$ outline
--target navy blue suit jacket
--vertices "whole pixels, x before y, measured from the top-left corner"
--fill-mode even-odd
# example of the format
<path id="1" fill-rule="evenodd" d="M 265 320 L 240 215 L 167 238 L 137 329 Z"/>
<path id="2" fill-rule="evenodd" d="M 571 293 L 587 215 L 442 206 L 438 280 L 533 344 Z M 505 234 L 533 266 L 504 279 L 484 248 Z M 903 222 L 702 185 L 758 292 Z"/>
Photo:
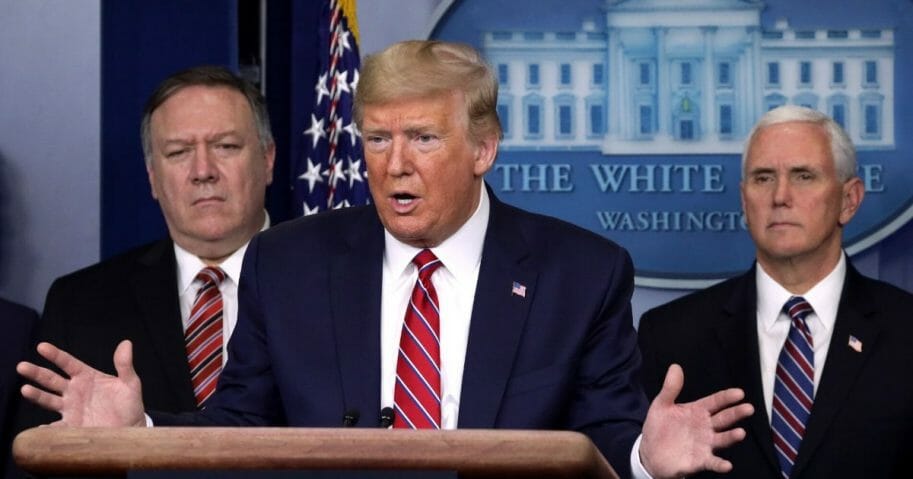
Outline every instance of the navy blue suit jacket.
<path id="1" fill-rule="evenodd" d="M 866 477 L 913 477 L 913 385 L 906 369 L 913 363 L 913 296 L 891 285 L 864 277 L 849 263 L 829 349 L 804 438 L 792 474 L 793 478 Z M 780 477 L 761 381 L 758 339 L 755 273 L 753 267 L 748 273 L 651 310 L 643 315 L 639 331 L 644 360 L 645 389 L 651 397 L 659 392 L 666 368 L 672 363 L 679 363 L 685 371 L 684 388 L 678 400 L 689 401 L 726 388 L 739 387 L 746 391 L 746 400 L 754 405 L 756 413 L 741 424 L 747 432 L 747 439 L 719 453 L 733 462 L 734 469 L 729 477 L 760 479 Z M 849 347 L 850 334 L 862 342 L 861 352 Z M 712 473 L 703 473 L 694 477 L 714 477 Z"/>
<path id="2" fill-rule="evenodd" d="M 629 475 L 629 454 L 645 416 L 647 403 L 639 382 L 640 359 L 629 308 L 634 275 L 628 252 L 610 241 L 555 219 L 529 213 L 500 203 L 491 195 L 491 213 L 485 238 L 466 354 L 458 428 L 560 429 L 580 431 L 588 435 L 622 476 Z M 380 317 L 384 233 L 375 209 L 370 206 L 330 212 L 278 225 L 255 237 L 247 250 L 239 288 L 239 321 L 229 346 L 230 359 L 220 379 L 218 391 L 199 415 L 182 417 L 153 415 L 156 424 L 282 425 L 320 427 L 342 426 L 346 411 L 359 411 L 358 427 L 377 427 L 380 419 Z M 514 281 L 526 286 L 525 297 L 511 293 Z"/>

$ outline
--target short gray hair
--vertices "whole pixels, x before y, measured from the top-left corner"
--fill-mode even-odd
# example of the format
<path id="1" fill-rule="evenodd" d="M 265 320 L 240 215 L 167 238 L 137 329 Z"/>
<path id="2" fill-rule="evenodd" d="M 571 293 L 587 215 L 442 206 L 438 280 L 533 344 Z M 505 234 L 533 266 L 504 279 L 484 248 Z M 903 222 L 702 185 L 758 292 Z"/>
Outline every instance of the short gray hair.
<path id="1" fill-rule="evenodd" d="M 155 110 L 176 93 L 185 88 L 193 86 L 224 87 L 241 93 L 246 99 L 251 109 L 261 148 L 264 151 L 274 143 L 267 109 L 265 100 L 259 90 L 242 78 L 226 68 L 219 66 L 204 65 L 190 68 L 174 74 L 162 81 L 148 99 L 143 114 L 141 125 L 141 139 L 145 160 L 148 165 L 152 157 L 151 117 Z"/>
<path id="2" fill-rule="evenodd" d="M 793 122 L 805 122 L 820 125 L 829 139 L 830 151 L 838 177 L 843 182 L 857 176 L 857 165 L 856 152 L 851 140 L 841 126 L 825 114 L 813 109 L 796 105 L 783 105 L 769 111 L 762 116 L 751 131 L 743 151 L 741 163 L 742 176 L 744 179 L 748 153 L 758 134 L 763 128 L 777 124 Z"/>

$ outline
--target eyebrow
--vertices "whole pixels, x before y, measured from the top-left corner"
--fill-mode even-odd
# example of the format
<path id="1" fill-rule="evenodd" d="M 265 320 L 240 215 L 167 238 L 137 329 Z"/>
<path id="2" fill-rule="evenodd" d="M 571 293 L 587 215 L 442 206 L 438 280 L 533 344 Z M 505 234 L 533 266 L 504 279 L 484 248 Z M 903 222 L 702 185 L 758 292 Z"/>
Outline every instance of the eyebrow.
<path id="1" fill-rule="evenodd" d="M 237 130 L 229 130 L 227 131 L 220 132 L 206 138 L 205 141 L 209 143 L 219 141 L 230 136 L 244 137 Z M 175 137 L 162 140 L 164 145 L 178 144 L 183 145 L 195 143 L 195 140 L 185 137 Z"/>

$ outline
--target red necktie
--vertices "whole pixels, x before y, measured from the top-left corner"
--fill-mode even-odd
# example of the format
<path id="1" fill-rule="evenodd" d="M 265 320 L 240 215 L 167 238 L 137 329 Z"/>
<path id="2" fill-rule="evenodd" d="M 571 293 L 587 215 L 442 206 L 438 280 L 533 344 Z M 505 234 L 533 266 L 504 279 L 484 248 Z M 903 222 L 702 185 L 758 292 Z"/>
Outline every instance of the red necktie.
<path id="1" fill-rule="evenodd" d="M 441 412 L 440 381 L 439 305 L 437 295 L 431 280 L 431 275 L 442 264 L 430 250 L 424 249 L 413 260 L 419 271 L 418 277 L 406 310 L 400 343 L 396 372 L 396 382 L 394 392 L 394 405 L 396 411 L 393 428 L 432 429 L 440 429 Z"/>
<path id="2" fill-rule="evenodd" d="M 190 323 L 185 333 L 185 345 L 194 393 L 199 407 L 214 393 L 222 365 L 223 325 L 223 301 L 219 286 L 225 278 L 225 274 L 219 267 L 206 267 L 199 272 L 195 279 L 202 282 L 191 309 Z"/>

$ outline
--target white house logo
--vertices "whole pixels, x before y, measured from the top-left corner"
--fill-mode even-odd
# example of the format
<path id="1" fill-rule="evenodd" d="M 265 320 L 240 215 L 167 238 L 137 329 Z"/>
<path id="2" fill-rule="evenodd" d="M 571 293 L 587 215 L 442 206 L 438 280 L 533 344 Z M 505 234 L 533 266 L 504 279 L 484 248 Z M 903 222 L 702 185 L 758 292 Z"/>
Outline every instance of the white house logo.
<path id="1" fill-rule="evenodd" d="M 783 104 L 799 104 L 826 112 L 845 128 L 856 145 L 867 194 L 862 210 L 845 231 L 845 245 L 851 253 L 867 248 L 904 224 L 912 214 L 911 94 L 894 86 L 913 84 L 913 21 L 913 1 L 850 1 L 837 10 L 828 1 L 686 0 L 574 0 L 547 2 L 468 0 L 442 3 L 431 37 L 468 42 L 479 48 L 497 72 L 500 84 L 498 110 L 505 132 L 497 165 L 487 179 L 501 199 L 519 206 L 557 216 L 597 232 L 625 246 L 633 256 L 640 286 L 697 287 L 746 269 L 753 257 L 753 247 L 743 224 L 738 191 L 741 149 L 752 125 L 765 111 Z"/>

